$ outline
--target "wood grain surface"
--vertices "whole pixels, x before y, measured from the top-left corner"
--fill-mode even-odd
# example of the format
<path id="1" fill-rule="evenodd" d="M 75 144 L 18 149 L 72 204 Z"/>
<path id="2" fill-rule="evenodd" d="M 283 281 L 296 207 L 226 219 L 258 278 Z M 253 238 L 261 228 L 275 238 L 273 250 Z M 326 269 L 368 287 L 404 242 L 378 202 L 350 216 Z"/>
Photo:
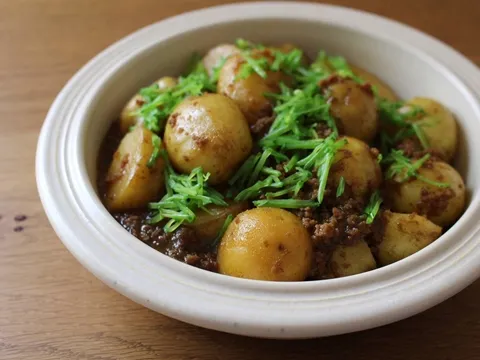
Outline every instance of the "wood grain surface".
<path id="1" fill-rule="evenodd" d="M 480 285 L 478 281 L 456 296 L 440 305 L 419 315 L 392 325 L 364 332 L 329 338 L 303 341 L 279 341 L 245 338 L 197 328 L 168 318 L 141 307 L 107 287 L 80 266 L 59 241 L 46 219 L 38 197 L 34 177 L 34 159 L 37 136 L 49 106 L 66 81 L 90 58 L 113 42 L 142 26 L 185 11 L 223 3 L 215 0 L 0 0 L 0 272 L 0 359 L 84 359 L 88 360 L 145 359 L 344 359 L 354 357 L 358 360 L 385 359 L 480 359 Z M 390 17 L 414 26 L 441 39 L 480 64 L 480 0 L 340 0 L 327 2 L 362 9 Z"/>

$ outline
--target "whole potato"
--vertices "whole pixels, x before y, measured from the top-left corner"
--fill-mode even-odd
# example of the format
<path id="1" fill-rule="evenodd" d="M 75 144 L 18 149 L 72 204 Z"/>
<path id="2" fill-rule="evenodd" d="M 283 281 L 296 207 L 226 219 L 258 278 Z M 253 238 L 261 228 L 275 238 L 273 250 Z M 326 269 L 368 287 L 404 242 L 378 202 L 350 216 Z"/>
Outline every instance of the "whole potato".
<path id="1" fill-rule="evenodd" d="M 142 119 L 135 114 L 136 111 L 139 110 L 144 103 L 144 99 L 140 94 L 136 94 L 130 99 L 123 109 L 120 115 L 119 123 L 122 134 L 126 134 L 131 128 L 137 124 L 142 122 Z M 166 76 L 161 78 L 155 82 L 158 86 L 160 91 L 163 91 L 174 87 L 178 83 L 176 78 Z"/>
<path id="2" fill-rule="evenodd" d="M 465 205 L 465 186 L 462 178 L 458 172 L 447 163 L 440 161 L 430 161 L 418 170 L 418 174 L 429 180 L 448 184 L 448 187 L 441 187 L 427 183 L 417 178 L 411 178 L 406 181 L 401 182 L 403 175 L 398 175 L 388 182 L 387 188 L 393 211 L 404 213 L 417 213 L 425 216 L 438 225 L 443 226 L 452 224 L 463 212 Z"/>
<path id="3" fill-rule="evenodd" d="M 425 115 L 408 120 L 411 122 L 418 124 L 422 129 L 429 146 L 428 150 L 432 150 L 436 154 L 441 156 L 445 161 L 450 162 L 453 158 L 456 152 L 458 135 L 456 122 L 451 112 L 441 104 L 431 99 L 427 98 L 416 97 L 407 102 L 407 106 L 412 105 L 417 106 L 424 110 Z"/>
<path id="4" fill-rule="evenodd" d="M 416 214 L 403 214 L 385 211 L 383 216 L 384 230 L 382 238 L 382 242 L 378 245 L 378 260 L 381 266 L 390 264 L 403 259 L 413 254 L 422 249 L 437 239 L 441 234 L 443 228 L 433 223 L 424 217 Z"/>
<path id="5" fill-rule="evenodd" d="M 150 131 L 140 126 L 125 135 L 114 155 L 106 176 L 106 183 L 107 187 L 105 197 L 105 203 L 107 208 L 111 211 L 119 211 L 145 207 L 148 203 L 157 199 L 164 193 L 164 175 L 165 165 L 164 160 L 160 155 L 156 160 L 149 168 L 148 164 L 154 150 L 152 138 L 155 135 Z"/>
<path id="6" fill-rule="evenodd" d="M 219 246 L 217 259 L 220 273 L 237 277 L 260 280 L 281 281 L 302 281 L 307 277 L 312 263 L 313 252 L 311 239 L 299 218 L 286 210 L 275 208 L 255 208 L 239 214 L 230 225 L 224 235 Z"/>
<path id="7" fill-rule="evenodd" d="M 239 53 L 240 51 L 235 45 L 231 44 L 221 44 L 216 46 L 209 50 L 205 56 L 203 57 L 202 62 L 209 75 L 211 76 L 216 67 L 220 65 L 223 59 L 227 59 L 231 56 Z"/>
<path id="8" fill-rule="evenodd" d="M 226 181 L 249 154 L 252 148 L 252 139 L 246 119 L 232 100 L 220 94 L 205 94 L 200 96 L 187 98 L 177 106 L 169 118 L 165 127 L 164 140 L 169 157 L 175 168 L 184 173 L 190 173 L 195 167 L 201 167 L 206 172 L 210 173 L 209 184 L 218 184 Z"/>
<path id="9" fill-rule="evenodd" d="M 265 93 L 275 93 L 279 92 L 279 82 L 289 83 L 290 79 L 286 75 L 281 72 L 276 72 L 268 71 L 266 79 L 260 77 L 257 73 L 253 73 L 246 78 L 239 78 L 237 77 L 241 68 L 245 61 L 241 55 L 237 54 L 229 58 L 221 69 L 217 88 L 217 92 L 227 96 L 233 100 L 238 106 L 245 116 L 250 125 L 255 124 L 258 119 L 272 115 L 272 100 L 265 97 Z"/>
<path id="10" fill-rule="evenodd" d="M 341 277 L 353 275 L 369 271 L 376 268 L 376 263 L 368 245 L 364 240 L 360 240 L 356 244 L 349 246 L 341 245 L 337 246 L 332 255 L 329 262 L 329 267 L 331 274 L 335 277 Z"/>
<path id="11" fill-rule="evenodd" d="M 350 187 L 352 194 L 355 198 L 364 198 L 373 191 L 380 187 L 382 180 L 382 173 L 379 165 L 377 159 L 371 151 L 370 147 L 363 141 L 350 137 L 344 137 L 340 139 L 347 139 L 346 145 L 338 150 L 335 156 L 329 175 L 329 180 L 336 189 L 342 177 L 344 178 L 345 184 Z"/>
<path id="12" fill-rule="evenodd" d="M 389 85 L 388 85 L 375 75 L 369 72 L 354 65 L 350 64 L 350 67 L 355 75 L 376 88 L 379 96 L 388 100 L 393 101 L 398 101 L 399 99 L 397 95 L 394 92 Z"/>
<path id="13" fill-rule="evenodd" d="M 335 120 L 340 133 L 349 136 L 351 136 L 369 143 L 376 136 L 379 126 L 379 122 L 376 103 L 373 93 L 366 87 L 358 84 L 352 80 L 337 77 L 333 77 L 330 84 L 324 85 L 325 89 L 325 93 L 330 103 L 330 111 Z"/>
<path id="14" fill-rule="evenodd" d="M 213 205 L 207 206 L 208 212 L 199 209 L 196 214 L 196 220 L 192 223 L 185 223 L 185 226 L 193 228 L 198 239 L 204 241 L 210 241 L 216 238 L 222 227 L 227 217 L 230 215 L 236 216 L 241 212 L 248 209 L 248 202 L 233 202 L 226 206 L 221 206 Z"/>

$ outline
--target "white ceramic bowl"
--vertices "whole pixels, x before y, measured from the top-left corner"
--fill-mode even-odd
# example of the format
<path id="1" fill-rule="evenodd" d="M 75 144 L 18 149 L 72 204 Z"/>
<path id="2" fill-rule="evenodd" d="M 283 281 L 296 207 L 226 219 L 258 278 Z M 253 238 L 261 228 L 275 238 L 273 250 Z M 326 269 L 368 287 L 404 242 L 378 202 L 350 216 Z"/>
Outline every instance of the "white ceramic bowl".
<path id="1" fill-rule="evenodd" d="M 475 156 L 480 153 L 480 142 L 476 138 L 480 130 L 479 118 L 480 72 L 475 66 L 458 53 L 439 41 L 409 27 L 371 14 L 338 7 L 292 2 L 270 3 L 264 2 L 223 6 L 187 13 L 149 26 L 116 43 L 97 56 L 76 74 L 60 93 L 51 108 L 42 130 L 38 145 L 36 167 L 38 187 L 44 207 L 55 230 L 66 246 L 83 265 L 108 285 L 140 304 L 171 317 L 203 327 L 244 335 L 277 338 L 299 338 L 323 336 L 356 331 L 394 322 L 422 311 L 450 297 L 475 280 L 480 274 L 480 251 L 478 229 L 480 167 L 475 165 Z M 370 272 L 346 278 L 312 282 L 280 283 L 245 280 L 207 272 L 176 261 L 152 249 L 126 232 L 106 211 L 95 191 L 96 159 L 100 141 L 128 98 L 140 87 L 161 76 L 179 73 L 193 51 L 203 51 L 220 42 L 231 41 L 238 37 L 269 43 L 294 42 L 313 55 L 319 49 L 343 55 L 356 64 L 379 75 L 404 98 L 421 95 L 438 99 L 455 113 L 460 124 L 462 137 L 457 166 L 463 174 L 470 193 L 469 206 L 462 218 L 442 237 L 422 251 L 398 263 Z"/>

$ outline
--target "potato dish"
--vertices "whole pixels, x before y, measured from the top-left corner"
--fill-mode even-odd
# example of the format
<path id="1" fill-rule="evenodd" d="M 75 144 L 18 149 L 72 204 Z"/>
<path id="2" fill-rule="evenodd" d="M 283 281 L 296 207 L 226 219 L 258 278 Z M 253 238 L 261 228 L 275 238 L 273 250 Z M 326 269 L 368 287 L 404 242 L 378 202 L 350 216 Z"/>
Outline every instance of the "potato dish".
<path id="1" fill-rule="evenodd" d="M 153 248 L 175 259 L 206 270 L 241 278 L 274 281 L 298 281 L 327 279 L 354 275 L 402 260 L 432 243 L 462 215 L 466 202 L 464 181 L 452 164 L 457 148 L 457 124 L 450 110 L 433 99 L 422 97 L 400 100 L 392 89 L 375 75 L 359 68 L 342 57 L 321 52 L 313 59 L 294 44 L 266 45 L 239 39 L 235 43 L 218 45 L 202 56 L 194 56 L 187 71 L 179 77 L 165 76 L 137 92 L 126 105 L 106 136 L 100 152 L 98 187 L 106 208 L 127 231 Z"/>

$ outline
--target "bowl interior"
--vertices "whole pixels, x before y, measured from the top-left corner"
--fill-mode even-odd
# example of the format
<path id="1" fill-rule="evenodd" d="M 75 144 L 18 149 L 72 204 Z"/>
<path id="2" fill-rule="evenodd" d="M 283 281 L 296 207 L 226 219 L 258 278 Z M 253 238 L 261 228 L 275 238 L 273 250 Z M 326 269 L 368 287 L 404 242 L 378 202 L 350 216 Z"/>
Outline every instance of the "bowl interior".
<path id="1" fill-rule="evenodd" d="M 265 43 L 278 44 L 288 42 L 296 44 L 305 50 L 312 59 L 321 48 L 332 54 L 342 55 L 349 61 L 375 74 L 392 87 L 400 97 L 406 99 L 416 96 L 430 97 L 437 100 L 449 108 L 455 115 L 459 124 L 460 135 L 456 166 L 464 178 L 470 193 L 470 199 L 477 195 L 478 184 L 480 180 L 479 169 L 473 165 L 473 156 L 467 155 L 480 152 L 480 143 L 468 138 L 465 134 L 474 134 L 479 128 L 474 101 L 463 83 L 437 61 L 425 54 L 393 38 L 385 39 L 379 35 L 374 36 L 344 27 L 328 23 L 280 19 L 264 21 L 255 20 L 231 22 L 202 27 L 170 38 L 138 53 L 124 54 L 132 59 L 111 70 L 91 101 L 90 111 L 84 120 L 83 131 L 85 164 L 92 187 L 96 188 L 96 160 L 100 144 L 110 124 L 115 120 L 126 101 L 142 87 L 162 76 L 181 74 L 193 52 L 203 53 L 211 47 L 220 43 L 231 42 L 240 37 Z"/>

